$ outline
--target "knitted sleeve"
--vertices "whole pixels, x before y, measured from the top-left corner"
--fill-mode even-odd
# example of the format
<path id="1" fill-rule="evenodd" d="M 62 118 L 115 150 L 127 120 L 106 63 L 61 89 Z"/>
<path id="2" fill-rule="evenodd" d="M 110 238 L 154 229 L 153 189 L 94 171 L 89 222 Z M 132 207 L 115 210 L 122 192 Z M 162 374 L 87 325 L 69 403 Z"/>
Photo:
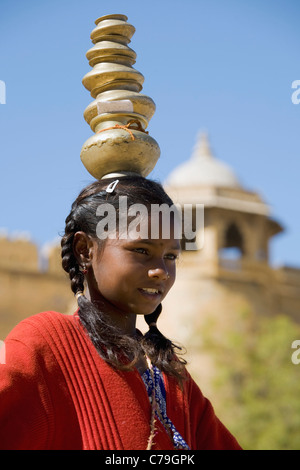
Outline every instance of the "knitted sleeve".
<path id="1" fill-rule="evenodd" d="M 53 427 L 53 413 L 47 385 L 42 372 L 42 351 L 37 351 L 36 343 L 40 341 L 35 335 L 35 333 L 26 322 L 22 322 L 8 336 L 2 349 L 0 368 L 0 450 L 24 450 L 46 449 L 50 447 L 51 431 Z"/>
<path id="2" fill-rule="evenodd" d="M 188 400 L 189 404 L 191 425 L 191 433 L 193 444 L 193 449 L 198 450 L 242 450 L 236 439 L 217 417 L 215 413 L 212 405 L 209 400 L 205 397 L 203 395 L 197 384 L 190 377 L 189 384 Z"/>

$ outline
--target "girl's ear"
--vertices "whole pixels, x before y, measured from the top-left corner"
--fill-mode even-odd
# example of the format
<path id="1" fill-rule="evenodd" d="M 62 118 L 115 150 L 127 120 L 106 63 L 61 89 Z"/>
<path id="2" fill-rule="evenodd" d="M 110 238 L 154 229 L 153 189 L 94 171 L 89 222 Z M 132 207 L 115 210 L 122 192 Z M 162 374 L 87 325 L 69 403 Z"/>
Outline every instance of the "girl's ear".
<path id="1" fill-rule="evenodd" d="M 73 252 L 76 258 L 79 265 L 84 265 L 86 266 L 90 264 L 92 259 L 93 253 L 93 242 L 91 238 L 84 232 L 80 231 L 75 233 L 73 241 Z"/>

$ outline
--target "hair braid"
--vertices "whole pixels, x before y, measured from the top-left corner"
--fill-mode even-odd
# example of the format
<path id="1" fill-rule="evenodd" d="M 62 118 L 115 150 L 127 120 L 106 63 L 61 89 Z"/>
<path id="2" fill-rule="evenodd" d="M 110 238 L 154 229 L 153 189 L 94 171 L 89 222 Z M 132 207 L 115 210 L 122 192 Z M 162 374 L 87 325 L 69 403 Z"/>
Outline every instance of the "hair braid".
<path id="1" fill-rule="evenodd" d="M 145 334 L 142 341 L 142 347 L 145 353 L 151 360 L 153 364 L 158 364 L 163 365 L 165 372 L 172 372 L 178 379 L 182 379 L 182 373 L 186 364 L 185 360 L 178 357 L 178 353 L 184 349 L 180 346 L 175 344 L 169 339 L 164 336 L 157 327 L 156 323 L 162 311 L 162 305 L 160 304 L 153 313 L 144 316 L 145 320 L 149 327 L 149 330 Z M 174 353 L 177 349 L 177 355 Z"/>
<path id="2" fill-rule="evenodd" d="M 62 237 L 61 244 L 62 268 L 68 273 L 71 283 L 71 288 L 74 294 L 80 291 L 84 291 L 84 277 L 81 271 L 78 263 L 73 251 L 73 243 L 74 237 L 76 230 L 76 224 L 74 220 L 74 215 L 71 211 L 71 214 L 66 218 L 65 235 Z"/>

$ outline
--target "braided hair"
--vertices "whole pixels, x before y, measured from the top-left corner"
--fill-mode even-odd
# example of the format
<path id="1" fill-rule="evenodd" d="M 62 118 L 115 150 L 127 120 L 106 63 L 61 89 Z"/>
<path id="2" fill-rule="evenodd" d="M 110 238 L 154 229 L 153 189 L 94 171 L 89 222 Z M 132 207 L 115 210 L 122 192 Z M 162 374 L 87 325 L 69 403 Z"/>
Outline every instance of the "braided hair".
<path id="1" fill-rule="evenodd" d="M 61 240 L 62 267 L 69 274 L 71 289 L 74 294 L 80 294 L 77 298 L 79 308 L 78 312 L 80 320 L 101 357 L 114 368 L 122 370 L 130 370 L 137 362 L 141 354 L 147 355 L 153 364 L 166 373 L 175 377 L 180 380 L 184 377 L 186 361 L 178 356 L 181 349 L 163 335 L 158 329 L 156 323 L 162 309 L 161 303 L 153 313 L 144 316 L 150 330 L 144 335 L 133 337 L 122 332 L 111 322 L 108 315 L 103 312 L 84 295 L 84 275 L 81 267 L 74 253 L 73 249 L 75 233 L 81 231 L 96 239 L 96 229 L 99 219 L 96 215 L 98 206 L 108 202 L 114 206 L 118 215 L 118 202 L 120 196 L 126 196 L 128 207 L 137 203 L 141 203 L 148 207 L 152 204 L 166 204 L 171 207 L 173 203 L 160 184 L 151 180 L 138 176 L 127 176 L 121 178 L 114 192 L 109 194 L 105 190 L 113 180 L 107 179 L 94 182 L 82 190 L 72 205 L 71 210 L 65 221 L 65 232 Z M 98 240 L 99 244 L 104 244 L 105 240 Z"/>

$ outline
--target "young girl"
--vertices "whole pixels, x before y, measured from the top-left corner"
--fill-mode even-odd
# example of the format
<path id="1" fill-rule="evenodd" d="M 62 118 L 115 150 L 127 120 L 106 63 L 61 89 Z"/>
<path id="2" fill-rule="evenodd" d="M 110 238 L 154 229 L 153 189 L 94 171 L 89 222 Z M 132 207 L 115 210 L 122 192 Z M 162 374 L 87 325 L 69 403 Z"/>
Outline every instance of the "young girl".
<path id="1" fill-rule="evenodd" d="M 161 312 L 161 303 L 174 283 L 177 257 L 180 251 L 180 242 L 175 229 L 176 217 L 171 218 L 170 237 L 164 238 L 161 228 L 165 221 L 160 218 L 158 236 L 153 236 L 153 219 L 150 215 L 153 204 L 172 206 L 172 202 L 159 184 L 143 177 L 125 176 L 118 179 L 104 179 L 91 184 L 79 194 L 66 220 L 65 233 L 61 240 L 63 269 L 69 274 L 72 289 L 78 301 L 78 309 L 74 315 L 65 315 L 51 311 L 38 314 L 23 321 L 10 333 L 5 342 L 5 363 L 0 364 L 0 449 L 132 450 L 217 449 L 241 449 L 236 440 L 217 418 L 210 403 L 203 395 L 184 367 L 186 362 L 175 354 L 176 346 L 161 334 L 156 323 Z M 134 208 L 136 204 L 147 209 L 149 216 L 140 235 L 134 224 Z M 143 336 L 135 327 L 136 315 L 144 315 L 150 330 Z M 127 203 L 128 211 L 125 215 L 119 201 Z"/>

